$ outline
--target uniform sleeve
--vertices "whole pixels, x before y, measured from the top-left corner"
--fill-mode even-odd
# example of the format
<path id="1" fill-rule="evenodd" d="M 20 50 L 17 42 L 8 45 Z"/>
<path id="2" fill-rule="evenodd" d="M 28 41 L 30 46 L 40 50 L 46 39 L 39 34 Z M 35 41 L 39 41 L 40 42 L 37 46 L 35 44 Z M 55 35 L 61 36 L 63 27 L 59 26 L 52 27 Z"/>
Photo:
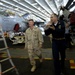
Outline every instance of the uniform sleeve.
<path id="1" fill-rule="evenodd" d="M 25 48 L 27 48 L 27 30 L 25 33 Z"/>
<path id="2" fill-rule="evenodd" d="M 38 30 L 38 34 L 39 44 L 41 44 L 45 41 L 43 41 L 43 37 L 41 32 L 42 31 Z"/>
<path id="3" fill-rule="evenodd" d="M 51 34 L 53 30 L 49 28 L 45 30 L 44 31 L 46 36 L 50 35 Z"/>

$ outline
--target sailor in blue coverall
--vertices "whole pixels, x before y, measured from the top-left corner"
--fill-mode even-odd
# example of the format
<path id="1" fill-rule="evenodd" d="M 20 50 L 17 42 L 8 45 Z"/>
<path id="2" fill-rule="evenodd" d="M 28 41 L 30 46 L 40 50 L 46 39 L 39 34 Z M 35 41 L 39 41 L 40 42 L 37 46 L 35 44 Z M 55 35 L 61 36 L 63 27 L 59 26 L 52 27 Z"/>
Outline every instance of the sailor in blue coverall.
<path id="1" fill-rule="evenodd" d="M 54 63 L 55 73 L 55 75 L 61 75 L 63 68 L 64 70 L 65 58 L 65 51 L 66 47 L 65 36 L 64 37 L 65 33 L 65 25 L 63 21 L 58 21 L 58 16 L 56 14 L 52 14 L 51 17 L 51 22 L 48 23 L 45 28 L 45 35 L 47 36 L 51 34 L 52 34 L 52 50 Z M 61 59 L 60 61 L 59 55 L 60 53 Z"/>

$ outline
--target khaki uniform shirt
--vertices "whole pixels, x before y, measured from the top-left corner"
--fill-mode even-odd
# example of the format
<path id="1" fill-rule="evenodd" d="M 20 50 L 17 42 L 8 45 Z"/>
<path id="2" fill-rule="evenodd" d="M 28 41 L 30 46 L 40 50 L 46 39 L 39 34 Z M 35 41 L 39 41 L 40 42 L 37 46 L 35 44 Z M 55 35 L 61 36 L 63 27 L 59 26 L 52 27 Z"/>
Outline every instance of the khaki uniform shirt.
<path id="1" fill-rule="evenodd" d="M 34 26 L 33 29 L 28 28 L 26 31 L 25 36 L 25 47 L 28 49 L 35 49 L 36 47 L 36 50 L 39 46 L 39 45 L 43 43 L 43 37 L 39 28 Z"/>

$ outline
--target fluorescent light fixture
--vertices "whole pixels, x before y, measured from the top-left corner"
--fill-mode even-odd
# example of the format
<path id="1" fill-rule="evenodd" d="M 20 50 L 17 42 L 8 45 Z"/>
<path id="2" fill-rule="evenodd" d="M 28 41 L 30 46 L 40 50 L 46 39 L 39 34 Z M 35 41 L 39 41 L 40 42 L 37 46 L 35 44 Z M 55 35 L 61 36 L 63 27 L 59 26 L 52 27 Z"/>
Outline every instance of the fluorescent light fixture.
<path id="1" fill-rule="evenodd" d="M 71 12 L 75 10 L 75 5 L 74 7 L 70 9 L 70 13 Z"/>
<path id="2" fill-rule="evenodd" d="M 9 16 L 10 18 L 14 18 L 14 16 Z"/>
<path id="3" fill-rule="evenodd" d="M 19 8 L 15 8 L 14 10 L 19 10 Z"/>
<path id="4" fill-rule="evenodd" d="M 31 4 L 34 5 L 34 6 L 38 4 L 36 3 Z"/>
<path id="5" fill-rule="evenodd" d="M 0 5 L 2 5 L 4 4 L 0 2 Z"/>
<path id="6" fill-rule="evenodd" d="M 64 7 L 65 5 L 66 7 L 66 5 L 69 0 L 63 0 Z"/>

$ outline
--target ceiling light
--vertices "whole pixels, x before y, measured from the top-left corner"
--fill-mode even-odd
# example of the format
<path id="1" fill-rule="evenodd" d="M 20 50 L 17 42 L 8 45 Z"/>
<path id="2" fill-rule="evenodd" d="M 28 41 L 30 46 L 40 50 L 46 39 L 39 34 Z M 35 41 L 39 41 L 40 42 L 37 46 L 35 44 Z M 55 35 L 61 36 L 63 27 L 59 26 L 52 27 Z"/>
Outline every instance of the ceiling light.
<path id="1" fill-rule="evenodd" d="M 19 8 L 15 8 L 14 10 L 19 10 Z"/>
<path id="2" fill-rule="evenodd" d="M 0 2 L 0 5 L 2 5 L 4 4 Z"/>
<path id="3" fill-rule="evenodd" d="M 15 17 L 11 15 L 8 17 L 13 18 Z"/>
<path id="4" fill-rule="evenodd" d="M 33 3 L 32 5 L 37 5 L 37 3 Z"/>
<path id="5" fill-rule="evenodd" d="M 70 13 L 71 12 L 75 10 L 75 5 L 74 7 L 70 9 Z"/>

